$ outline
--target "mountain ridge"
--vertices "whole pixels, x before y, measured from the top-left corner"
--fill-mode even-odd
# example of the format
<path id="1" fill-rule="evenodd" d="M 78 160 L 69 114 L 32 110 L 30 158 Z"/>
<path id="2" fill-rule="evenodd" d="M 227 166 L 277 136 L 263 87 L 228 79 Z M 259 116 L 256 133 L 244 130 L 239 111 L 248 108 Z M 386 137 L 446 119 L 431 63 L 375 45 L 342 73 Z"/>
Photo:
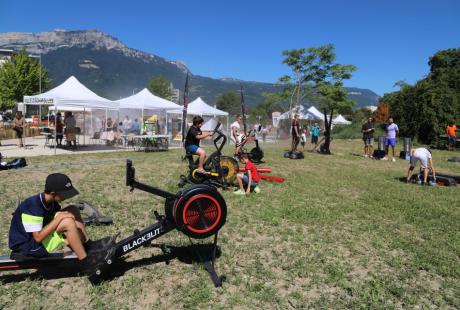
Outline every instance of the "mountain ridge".
<path id="1" fill-rule="evenodd" d="M 263 101 L 262 92 L 279 92 L 283 88 L 277 84 L 252 81 L 244 81 L 233 77 L 215 78 L 193 75 L 183 60 L 172 60 L 126 46 L 122 41 L 108 34 L 95 30 L 76 30 L 68 31 L 60 29 L 56 29 L 52 31 L 35 33 L 29 32 L 14 32 L 0 33 L 0 48 L 7 48 L 15 50 L 25 49 L 30 53 L 42 55 L 42 64 L 46 67 L 53 82 L 53 87 L 61 83 L 71 75 L 75 75 L 81 82 L 100 95 L 112 99 L 117 99 L 131 95 L 135 90 L 139 90 L 145 87 L 152 76 L 157 75 L 162 75 L 172 82 L 174 86 L 182 91 L 187 71 L 191 73 L 190 88 L 190 98 L 201 96 L 206 101 L 212 105 L 221 93 L 233 90 L 237 91 L 243 86 L 248 105 L 253 106 Z M 356 107 L 376 104 L 379 96 L 370 90 L 353 87 L 347 87 L 349 97 L 357 103 Z"/>

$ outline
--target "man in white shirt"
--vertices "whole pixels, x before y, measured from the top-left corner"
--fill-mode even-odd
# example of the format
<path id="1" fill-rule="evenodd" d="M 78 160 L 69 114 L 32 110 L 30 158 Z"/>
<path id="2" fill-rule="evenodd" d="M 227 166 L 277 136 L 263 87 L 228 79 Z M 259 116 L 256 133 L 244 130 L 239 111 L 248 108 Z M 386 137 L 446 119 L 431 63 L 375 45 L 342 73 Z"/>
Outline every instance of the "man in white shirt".
<path id="1" fill-rule="evenodd" d="M 242 133 L 241 130 L 241 126 L 240 124 L 242 120 L 242 118 L 240 114 L 237 114 L 235 118 L 235 121 L 231 124 L 230 129 L 231 127 L 231 135 L 230 139 L 235 143 L 235 154 L 238 154 L 240 146 Z"/>
<path id="2" fill-rule="evenodd" d="M 418 148 L 411 151 L 411 155 L 410 164 L 409 168 L 407 172 L 407 182 L 409 182 L 413 173 L 413 171 L 418 161 L 420 161 L 420 165 L 423 172 L 423 184 L 427 184 L 428 174 L 431 169 L 434 179 L 435 177 L 435 170 L 433 164 L 432 155 L 430 150 L 425 148 Z"/>
<path id="3" fill-rule="evenodd" d="M 396 161 L 395 159 L 395 155 L 396 137 L 399 132 L 399 127 L 393 122 L 393 118 L 390 116 L 388 120 L 388 124 L 386 127 L 386 131 L 387 133 L 385 141 L 385 156 L 382 160 L 388 160 L 389 146 L 391 146 L 392 150 L 392 162 Z"/>
<path id="4" fill-rule="evenodd" d="M 129 117 L 129 116 L 126 115 L 124 120 L 123 121 L 123 131 L 125 135 L 128 134 L 131 129 L 132 125 L 132 123 Z"/>

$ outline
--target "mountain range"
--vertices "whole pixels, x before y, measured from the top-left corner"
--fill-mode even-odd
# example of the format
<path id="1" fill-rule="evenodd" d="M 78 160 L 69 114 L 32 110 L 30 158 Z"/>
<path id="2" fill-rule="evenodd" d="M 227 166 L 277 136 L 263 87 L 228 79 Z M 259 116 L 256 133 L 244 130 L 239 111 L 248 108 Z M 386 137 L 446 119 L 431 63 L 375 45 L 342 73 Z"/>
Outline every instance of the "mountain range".
<path id="1" fill-rule="evenodd" d="M 116 38 L 102 32 L 95 30 L 67 31 L 58 29 L 48 32 L 33 33 L 17 32 L 0 33 L 0 48 L 17 50 L 26 49 L 30 54 L 40 54 L 42 63 L 47 70 L 52 81 L 51 87 L 58 85 L 69 77 L 73 75 L 89 88 L 101 96 L 111 99 L 117 99 L 131 95 L 145 87 L 153 76 L 162 75 L 173 83 L 174 88 L 178 88 L 182 92 L 186 74 L 189 70 L 183 62 L 170 60 L 156 55 L 128 47 Z M 262 92 L 280 92 L 282 88 L 276 84 L 251 81 L 244 81 L 232 78 L 226 78 L 218 79 L 190 74 L 190 99 L 201 97 L 210 104 L 214 104 L 216 100 L 222 93 L 230 91 L 238 91 L 243 86 L 246 104 L 253 106 L 263 101 Z M 347 90 L 350 98 L 356 102 L 354 108 L 370 105 L 376 105 L 380 96 L 368 89 L 350 87 Z"/>

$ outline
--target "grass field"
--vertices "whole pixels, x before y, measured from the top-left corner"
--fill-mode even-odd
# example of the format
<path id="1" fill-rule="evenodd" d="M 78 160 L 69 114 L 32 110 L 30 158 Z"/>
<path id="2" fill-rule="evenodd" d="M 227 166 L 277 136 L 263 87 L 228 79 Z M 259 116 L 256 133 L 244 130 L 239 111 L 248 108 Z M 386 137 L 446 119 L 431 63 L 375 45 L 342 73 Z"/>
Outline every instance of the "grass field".
<path id="1" fill-rule="evenodd" d="M 460 187 L 435 188 L 404 184 L 398 180 L 407 170 L 407 161 L 399 160 L 395 163 L 365 159 L 351 153 L 361 153 L 361 141 L 333 140 L 331 157 L 307 152 L 305 160 L 292 160 L 281 158 L 288 143 L 262 145 L 266 154 L 266 166 L 273 168 L 273 175 L 285 177 L 286 183 L 261 183 L 261 194 L 242 197 L 233 195 L 230 191 L 222 192 L 229 208 L 227 222 L 220 234 L 220 255 L 216 263 L 217 272 L 226 276 L 223 288 L 214 288 L 206 272 L 198 264 L 192 265 L 175 258 L 168 264 L 154 257 L 163 254 L 159 248 L 142 248 L 129 254 L 125 262 L 119 263 L 110 280 L 93 287 L 85 277 L 65 277 L 33 272 L 4 272 L 0 274 L 0 308 L 57 309 L 106 309 L 191 308 L 236 309 L 367 308 L 395 309 L 408 308 L 460 309 Z M 10 216 L 17 201 L 39 192 L 48 173 L 57 171 L 67 173 L 81 193 L 75 200 L 87 200 L 114 219 L 114 226 L 89 227 L 91 236 L 100 237 L 118 232 L 125 236 L 153 222 L 152 210 L 162 211 L 163 199 L 140 191 L 130 192 L 124 184 L 125 158 L 132 158 L 140 181 L 174 191 L 180 174 L 184 173 L 186 164 L 180 161 L 181 150 L 147 154 L 129 152 L 30 158 L 30 168 L 14 171 L 0 172 L 0 253 L 8 254 L 7 239 Z M 445 161 L 452 153 L 438 151 L 434 153 L 435 166 L 439 171 L 460 174 L 460 165 Z M 189 239 L 176 231 L 157 239 L 158 243 L 179 247 L 189 245 Z"/>

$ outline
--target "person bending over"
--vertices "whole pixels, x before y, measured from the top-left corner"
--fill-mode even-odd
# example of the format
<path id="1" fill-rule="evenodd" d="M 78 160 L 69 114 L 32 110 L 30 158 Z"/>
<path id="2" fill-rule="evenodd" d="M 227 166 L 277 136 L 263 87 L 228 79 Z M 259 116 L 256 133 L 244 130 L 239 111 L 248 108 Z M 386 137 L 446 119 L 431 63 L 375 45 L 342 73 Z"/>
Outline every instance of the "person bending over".
<path id="1" fill-rule="evenodd" d="M 427 182 L 430 169 L 435 179 L 435 171 L 433 163 L 432 155 L 430 150 L 425 148 L 417 148 L 411 152 L 410 166 L 407 172 L 407 176 L 406 181 L 409 182 L 413 173 L 413 171 L 418 161 L 420 161 L 420 166 L 423 171 L 423 184 L 428 184 Z"/>
<path id="2" fill-rule="evenodd" d="M 254 187 L 254 192 L 259 194 L 260 190 L 258 184 L 260 181 L 260 177 L 255 166 L 249 159 L 247 154 L 242 154 L 241 159 L 245 165 L 245 173 L 237 173 L 237 179 L 239 186 L 239 190 L 235 191 L 234 194 L 241 195 L 249 194 L 251 190 L 251 187 Z M 246 187 L 246 190 L 243 188 Z"/>
<path id="3" fill-rule="evenodd" d="M 76 254 L 80 263 L 81 270 L 85 273 L 90 273 L 94 265 L 103 258 L 103 252 L 99 251 L 108 240 L 90 241 L 79 211 L 77 207 L 70 206 L 61 210 L 59 202 L 77 195 L 78 191 L 74 188 L 68 176 L 58 173 L 53 173 L 46 178 L 45 191 L 30 197 L 19 204 L 13 215 L 9 233 L 9 247 L 15 253 L 38 258 L 62 255 L 53 252 L 64 244 L 69 246 Z"/>
<path id="4" fill-rule="evenodd" d="M 206 173 L 203 167 L 206 157 L 206 153 L 204 149 L 200 147 L 200 140 L 213 135 L 213 132 L 202 132 L 201 129 L 204 121 L 202 117 L 196 115 L 193 119 L 193 124 L 188 131 L 185 141 L 185 149 L 187 153 L 195 154 L 199 156 L 198 165 L 197 171 L 199 172 Z"/>

